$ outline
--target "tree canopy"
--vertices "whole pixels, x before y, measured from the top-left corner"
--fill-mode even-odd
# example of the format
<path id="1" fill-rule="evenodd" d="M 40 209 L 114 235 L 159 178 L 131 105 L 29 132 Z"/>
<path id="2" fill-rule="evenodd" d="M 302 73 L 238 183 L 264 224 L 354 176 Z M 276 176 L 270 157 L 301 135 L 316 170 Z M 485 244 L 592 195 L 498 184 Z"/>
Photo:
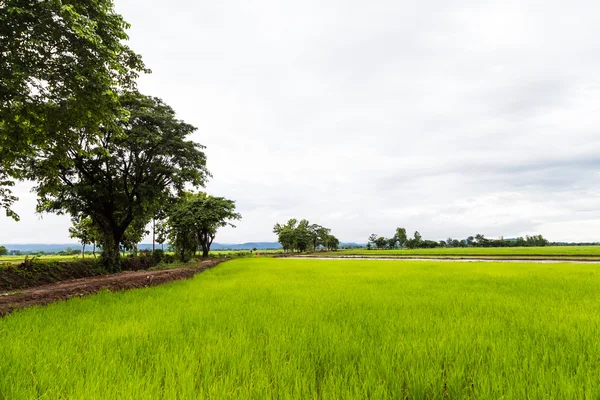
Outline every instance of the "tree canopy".
<path id="1" fill-rule="evenodd" d="M 118 121 L 126 116 L 119 102 L 119 92 L 135 89 L 135 80 L 140 72 L 147 71 L 140 57 L 123 43 L 128 38 L 125 30 L 130 26 L 114 10 L 112 0 L 84 1 L 80 0 L 58 1 L 4 0 L 0 4 L 0 105 L 0 205 L 9 217 L 19 219 L 11 209 L 16 199 L 9 190 L 15 179 L 23 178 L 25 164 L 34 156 L 48 151 L 68 153 L 84 134 L 88 143 L 100 140 L 104 129 L 118 131 L 120 125 Z M 59 164 L 47 163 L 45 168 L 58 168 Z"/>
<path id="2" fill-rule="evenodd" d="M 331 230 L 317 224 L 311 224 L 305 219 L 299 220 L 292 218 L 284 224 L 277 223 L 273 228 L 273 232 L 278 235 L 278 240 L 284 251 L 297 251 L 301 252 L 309 250 L 315 251 L 321 246 L 329 250 L 337 249 L 339 245 L 339 240 L 331 234 Z"/>
<path id="3" fill-rule="evenodd" d="M 196 193 L 184 192 L 177 200 L 167 214 L 167 234 L 180 259 L 187 260 L 201 247 L 203 257 L 207 257 L 218 229 L 229 225 L 235 227 L 233 221 L 241 219 L 241 214 L 235 212 L 235 201 L 221 197 L 214 197 L 202 192 Z"/>
<path id="4" fill-rule="evenodd" d="M 514 239 L 505 239 L 501 237 L 498 239 L 488 239 L 482 234 L 478 234 L 474 236 L 470 236 L 462 240 L 450 238 L 440 241 L 424 240 L 419 232 L 415 231 L 412 238 L 407 237 L 405 228 L 397 228 L 395 235 L 389 238 L 375 234 L 371 234 L 368 239 L 367 248 L 371 249 L 374 247 L 378 249 L 394 249 L 397 245 L 401 248 L 415 249 L 420 248 L 451 247 L 490 247 L 545 246 L 549 244 L 548 240 L 541 235 L 526 236 L 525 238 L 521 237 Z"/>

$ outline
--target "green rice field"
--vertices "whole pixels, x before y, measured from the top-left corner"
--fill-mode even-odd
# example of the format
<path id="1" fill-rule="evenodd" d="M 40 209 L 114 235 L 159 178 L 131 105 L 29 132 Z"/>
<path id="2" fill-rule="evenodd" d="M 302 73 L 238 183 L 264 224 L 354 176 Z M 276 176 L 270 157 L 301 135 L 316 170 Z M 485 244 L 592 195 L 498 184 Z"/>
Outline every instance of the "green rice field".
<path id="1" fill-rule="evenodd" d="M 494 256 L 513 257 L 517 256 L 534 257 L 538 256 L 543 257 L 600 257 L 600 246 L 547 246 L 543 247 L 512 247 L 480 248 L 476 247 L 466 248 L 449 248 L 415 249 L 373 250 L 361 249 L 341 250 L 336 252 L 330 253 L 336 255 L 348 255 L 383 256 L 462 256 L 466 257 L 473 256 Z"/>
<path id="2" fill-rule="evenodd" d="M 156 287 L 116 293 L 104 292 L 94 296 L 19 311 L 0 320 L 0 399 L 362 399 L 585 399 L 598 399 L 600 394 L 600 266 L 589 264 L 565 264 L 349 260 L 308 260 L 261 258 L 245 258 L 227 262 L 192 279 Z"/>

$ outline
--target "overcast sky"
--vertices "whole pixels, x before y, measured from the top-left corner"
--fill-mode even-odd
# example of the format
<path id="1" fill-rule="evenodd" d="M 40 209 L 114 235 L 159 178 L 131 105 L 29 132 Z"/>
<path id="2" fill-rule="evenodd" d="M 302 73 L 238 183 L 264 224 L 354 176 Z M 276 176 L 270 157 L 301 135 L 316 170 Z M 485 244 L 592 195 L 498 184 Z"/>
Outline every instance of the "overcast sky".
<path id="1" fill-rule="evenodd" d="M 116 8 L 131 23 L 130 44 L 154 72 L 139 79 L 140 91 L 162 98 L 177 111 L 178 117 L 199 128 L 192 138 L 207 147 L 208 166 L 214 176 L 207 186 L 208 193 L 235 199 L 243 218 L 236 229 L 222 229 L 216 242 L 275 241 L 271 226 L 294 216 L 327 226 L 343 241 L 365 242 L 370 233 L 391 236 L 397 226 L 419 231 L 427 239 L 462 238 L 479 232 L 491 237 L 542 233 L 551 240 L 600 241 L 600 3 L 593 1 L 487 1 L 475 0 L 377 1 L 307 0 L 291 2 L 272 1 L 116 0 Z M 18 187 L 20 224 L 1 218 L 0 243 L 68 243 L 69 218 L 34 214 L 35 197 L 24 183 Z"/>

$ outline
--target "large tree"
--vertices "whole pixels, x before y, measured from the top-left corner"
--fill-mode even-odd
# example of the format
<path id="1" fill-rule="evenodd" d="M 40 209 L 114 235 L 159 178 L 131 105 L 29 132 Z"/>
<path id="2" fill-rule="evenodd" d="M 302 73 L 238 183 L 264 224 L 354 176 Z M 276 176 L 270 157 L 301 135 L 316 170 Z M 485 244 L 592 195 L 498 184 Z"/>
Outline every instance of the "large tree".
<path id="1" fill-rule="evenodd" d="M 185 192 L 177 201 L 168 213 L 167 224 L 170 232 L 171 242 L 180 258 L 185 260 L 195 253 L 197 248 L 202 248 L 202 257 L 208 257 L 211 245 L 219 228 L 229 226 L 235 227 L 232 221 L 241 219 L 241 215 L 235 211 L 235 201 L 220 197 L 214 197 L 202 192 L 197 193 Z"/>
<path id="2" fill-rule="evenodd" d="M 181 193 L 187 183 L 201 187 L 209 173 L 206 168 L 206 159 L 201 145 L 186 139 L 196 128 L 175 118 L 174 110 L 160 100 L 133 92 L 121 96 L 120 101 L 129 114 L 129 118 L 121 120 L 119 129 L 104 127 L 98 140 L 89 136 L 84 129 L 78 131 L 78 140 L 62 148 L 47 148 L 35 155 L 27 167 L 28 177 L 39 182 L 35 188 L 38 194 L 38 212 L 68 213 L 74 216 L 89 216 L 102 234 L 101 242 L 105 266 L 111 271 L 120 271 L 119 247 L 129 226 L 145 226 L 163 205 L 168 203 L 175 193 Z"/>
<path id="3" fill-rule="evenodd" d="M 0 6 L 0 112 L 0 205 L 9 217 L 19 218 L 10 208 L 16 199 L 9 190 L 15 180 L 23 177 L 23 161 L 48 147 L 66 151 L 79 140 L 82 132 L 92 141 L 102 135 L 101 128 L 119 129 L 117 122 L 123 115 L 117 93 L 133 89 L 137 75 L 145 69 L 140 57 L 125 45 L 127 24 L 119 14 L 115 13 L 112 0 L 1 0 Z"/>

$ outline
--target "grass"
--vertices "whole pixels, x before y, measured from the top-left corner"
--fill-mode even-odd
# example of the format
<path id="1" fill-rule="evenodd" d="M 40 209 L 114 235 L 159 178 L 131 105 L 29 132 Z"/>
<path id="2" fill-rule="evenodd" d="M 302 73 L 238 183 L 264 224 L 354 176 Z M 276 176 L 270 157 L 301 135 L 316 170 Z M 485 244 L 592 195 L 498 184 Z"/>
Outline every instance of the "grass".
<path id="1" fill-rule="evenodd" d="M 147 399 L 230 398 L 275 398 L 290 399 L 423 398 L 542 399 L 598 398 L 600 394 L 600 271 L 596 265 L 500 263 L 442 263 L 421 261 L 307 260 L 257 258 L 233 260 L 188 280 L 152 288 L 93 296 L 17 312 L 0 320 L 0 399 L 65 398 Z"/>
<path id="2" fill-rule="evenodd" d="M 360 249 L 342 250 L 332 253 L 324 253 L 332 255 L 353 255 L 378 256 L 474 256 L 517 256 L 534 257 L 538 256 L 545 257 L 600 257 L 600 246 L 547 246 L 543 247 L 518 247 L 484 248 L 446 248 L 418 249 L 372 250 Z"/>

